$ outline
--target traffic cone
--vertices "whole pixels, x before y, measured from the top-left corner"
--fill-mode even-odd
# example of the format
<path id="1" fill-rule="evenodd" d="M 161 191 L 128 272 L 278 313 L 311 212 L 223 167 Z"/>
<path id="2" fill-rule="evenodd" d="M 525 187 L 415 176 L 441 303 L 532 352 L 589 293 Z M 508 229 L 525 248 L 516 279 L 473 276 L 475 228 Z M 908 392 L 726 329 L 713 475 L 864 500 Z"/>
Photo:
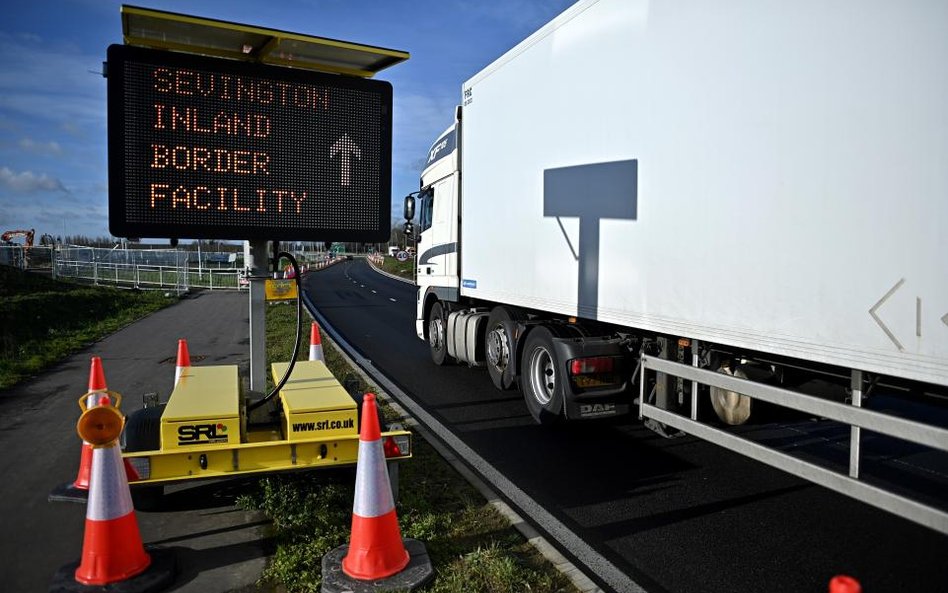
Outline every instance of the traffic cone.
<path id="1" fill-rule="evenodd" d="M 320 361 L 324 361 L 323 350 L 322 350 L 320 333 L 318 325 L 316 322 L 312 322 L 311 327 L 311 336 L 309 356 L 310 361 L 318 360 Z"/>
<path id="2" fill-rule="evenodd" d="M 862 593 L 861 584 L 854 578 L 844 575 L 837 575 L 832 578 L 829 584 L 829 593 Z"/>
<path id="3" fill-rule="evenodd" d="M 322 593 L 410 591 L 427 584 L 435 575 L 423 542 L 401 538 L 381 436 L 378 413 L 374 394 L 368 393 L 363 399 L 360 436 L 350 544 L 338 547 L 325 555 L 322 560 Z"/>
<path id="4" fill-rule="evenodd" d="M 180 378 L 187 368 L 191 366 L 189 353 L 187 343 L 185 339 L 179 339 L 178 346 L 174 385 L 177 386 Z"/>
<path id="5" fill-rule="evenodd" d="M 81 449 L 80 463 L 76 478 L 73 482 L 60 485 L 51 492 L 48 497 L 49 501 L 83 502 L 87 500 L 91 470 L 93 448 L 88 442 L 83 441 Z M 100 357 L 92 357 L 88 382 L 88 392 L 85 404 L 87 408 L 96 406 L 100 394 L 107 393 L 107 389 Z"/>
<path id="6" fill-rule="evenodd" d="M 145 551 L 135 515 L 118 438 L 126 420 L 117 408 L 122 398 L 117 394 L 106 391 L 100 361 L 93 358 L 93 371 L 103 391 L 79 399 L 84 410 L 77 424 L 77 433 L 92 449 L 92 456 L 89 491 L 82 551 L 80 561 L 60 568 L 53 580 L 50 591 L 80 591 L 87 587 L 101 587 L 121 582 L 123 591 L 156 590 L 173 582 L 175 565 L 173 554 L 164 550 L 160 551 L 160 562 L 153 564 L 151 555 Z"/>
<path id="7" fill-rule="evenodd" d="M 402 541 L 384 454 L 374 394 L 365 394 L 363 402 L 351 536 L 349 550 L 342 563 L 343 571 L 351 577 L 361 580 L 378 580 L 391 576 L 405 568 L 409 561 L 409 555 Z"/>
<path id="8" fill-rule="evenodd" d="M 114 440 L 111 444 L 93 450 L 92 477 L 88 501 L 81 563 L 74 573 L 76 581 L 85 585 L 104 585 L 126 580 L 145 571 L 152 560 L 144 550 L 118 445 Z"/>

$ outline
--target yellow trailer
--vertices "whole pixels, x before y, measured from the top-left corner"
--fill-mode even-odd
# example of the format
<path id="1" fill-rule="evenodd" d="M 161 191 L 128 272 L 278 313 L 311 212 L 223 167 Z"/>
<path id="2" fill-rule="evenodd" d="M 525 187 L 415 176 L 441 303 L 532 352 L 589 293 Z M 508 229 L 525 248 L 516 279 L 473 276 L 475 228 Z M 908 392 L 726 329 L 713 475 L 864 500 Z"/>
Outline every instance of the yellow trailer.
<path id="1" fill-rule="evenodd" d="M 323 361 L 298 361 L 279 394 L 279 421 L 249 426 L 237 365 L 186 367 L 167 404 L 142 408 L 129 415 L 124 432 L 124 456 L 133 470 L 128 479 L 138 506 L 149 506 L 165 484 L 198 479 L 220 478 L 292 470 L 353 466 L 357 462 L 360 416 L 359 396 L 351 396 L 329 371 Z M 404 430 L 386 430 L 382 435 L 386 456 L 390 462 L 411 458 L 412 434 Z M 289 363 L 274 363 L 271 369 L 275 382 L 284 376 Z"/>

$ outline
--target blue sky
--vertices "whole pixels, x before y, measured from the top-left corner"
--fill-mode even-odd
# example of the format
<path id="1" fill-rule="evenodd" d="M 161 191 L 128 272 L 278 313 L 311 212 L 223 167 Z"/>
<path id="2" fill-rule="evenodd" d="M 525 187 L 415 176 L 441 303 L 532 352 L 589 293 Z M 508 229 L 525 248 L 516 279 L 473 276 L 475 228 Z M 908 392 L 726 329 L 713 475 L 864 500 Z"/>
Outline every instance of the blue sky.
<path id="1" fill-rule="evenodd" d="M 108 0 L 29 0 L 6 5 L 0 27 L 0 230 L 35 228 L 39 234 L 106 236 L 108 196 L 106 133 L 106 81 L 100 74 L 108 44 L 121 43 L 120 3 Z M 355 0 L 199 1 L 141 0 L 129 4 L 410 51 L 411 60 L 380 73 L 377 78 L 390 81 L 394 86 L 393 211 L 399 210 L 402 196 L 417 189 L 420 165 L 432 140 L 452 122 L 453 106 L 459 102 L 460 84 L 572 4 L 574 0 Z"/>

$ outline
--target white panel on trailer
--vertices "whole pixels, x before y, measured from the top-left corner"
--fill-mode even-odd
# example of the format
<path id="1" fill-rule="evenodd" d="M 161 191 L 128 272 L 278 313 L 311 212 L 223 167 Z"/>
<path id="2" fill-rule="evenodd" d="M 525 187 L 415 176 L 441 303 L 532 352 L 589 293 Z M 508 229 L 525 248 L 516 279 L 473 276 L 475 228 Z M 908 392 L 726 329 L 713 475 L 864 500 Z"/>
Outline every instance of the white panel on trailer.
<path id="1" fill-rule="evenodd" d="M 590 0 L 578 3 L 463 85 L 461 293 L 470 296 L 730 345 L 948 385 L 948 54 L 948 3 L 919 0 L 900 2 L 869 0 L 787 2 Z M 623 180 L 618 209 L 600 193 L 611 178 Z"/>

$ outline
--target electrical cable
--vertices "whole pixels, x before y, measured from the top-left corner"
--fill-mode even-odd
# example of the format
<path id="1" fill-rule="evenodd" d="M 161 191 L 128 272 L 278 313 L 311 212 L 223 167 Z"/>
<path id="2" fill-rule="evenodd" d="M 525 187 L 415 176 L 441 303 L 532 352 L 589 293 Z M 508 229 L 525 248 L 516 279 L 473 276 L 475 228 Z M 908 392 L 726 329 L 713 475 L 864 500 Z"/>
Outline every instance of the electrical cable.
<path id="1" fill-rule="evenodd" d="M 285 251 L 281 251 L 275 256 L 278 262 L 282 257 L 286 257 L 290 262 L 294 272 L 294 278 L 297 289 L 297 315 L 295 343 L 286 372 L 280 381 L 269 394 L 256 402 L 247 405 L 247 409 L 248 413 L 264 405 L 272 399 L 284 386 L 293 371 L 301 342 L 302 314 L 302 291 L 300 274 L 300 270 L 297 261 L 291 253 Z"/>

